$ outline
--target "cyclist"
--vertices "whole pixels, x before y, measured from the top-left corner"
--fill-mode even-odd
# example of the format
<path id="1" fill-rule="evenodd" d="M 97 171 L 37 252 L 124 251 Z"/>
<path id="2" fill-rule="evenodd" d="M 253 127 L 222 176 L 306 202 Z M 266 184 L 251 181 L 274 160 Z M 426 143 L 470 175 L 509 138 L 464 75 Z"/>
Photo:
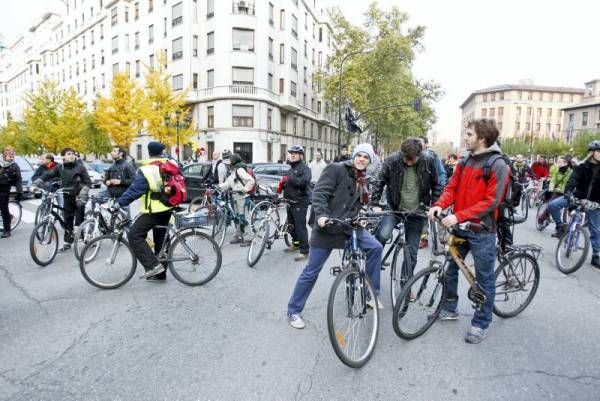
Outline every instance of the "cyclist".
<path id="1" fill-rule="evenodd" d="M 244 206 L 249 191 L 251 191 L 255 184 L 255 179 L 246 171 L 246 165 L 239 154 L 233 153 L 229 158 L 231 166 L 231 173 L 223 183 L 218 186 L 222 190 L 232 189 L 233 193 L 234 209 L 238 217 L 238 222 L 236 225 L 237 232 L 235 237 L 230 242 L 230 244 L 240 244 L 240 246 L 248 246 L 251 241 L 244 241 L 245 228 L 248 224 L 244 212 Z"/>
<path id="2" fill-rule="evenodd" d="M 523 184 L 527 182 L 531 179 L 536 177 L 534 173 L 524 160 L 523 156 L 521 154 L 517 154 L 514 164 L 517 175 L 517 181 Z"/>
<path id="3" fill-rule="evenodd" d="M 61 154 L 63 158 L 63 163 L 58 165 L 53 169 L 43 174 L 33 184 L 33 188 L 38 187 L 45 182 L 51 182 L 60 178 L 62 188 L 66 191 L 63 195 L 64 215 L 65 224 L 64 245 L 60 250 L 64 252 L 70 249 L 74 239 L 73 235 L 74 219 L 76 226 L 80 225 L 84 219 L 85 207 L 91 185 L 91 181 L 86 168 L 82 162 L 76 159 L 76 152 L 71 148 L 66 148 L 62 149 Z"/>
<path id="4" fill-rule="evenodd" d="M 118 146 L 114 146 L 111 152 L 111 156 L 113 160 L 113 164 L 106 170 L 105 177 L 105 184 L 107 188 L 104 194 L 109 196 L 111 198 L 119 198 L 127 189 L 133 181 L 136 171 L 133 165 L 127 160 L 127 151 L 122 147 Z M 128 207 L 126 209 L 127 216 L 130 217 L 130 212 Z"/>
<path id="5" fill-rule="evenodd" d="M 341 153 L 337 156 L 334 158 L 333 162 L 343 162 L 349 160 L 350 160 L 350 158 L 348 154 L 348 145 L 344 144 L 343 144 L 340 149 Z"/>
<path id="6" fill-rule="evenodd" d="M 544 156 L 539 156 L 538 160 L 531 165 L 531 169 L 538 180 L 540 180 L 541 184 L 540 190 L 547 188 L 548 183 L 547 183 L 550 173 L 549 169 L 549 165 L 546 160 Z"/>
<path id="7" fill-rule="evenodd" d="M 222 184 L 226 180 L 228 173 L 228 169 L 223 160 L 225 156 L 230 157 L 223 151 L 223 159 L 219 151 L 214 151 L 212 156 L 211 169 L 206 178 L 206 181 L 213 184 Z"/>
<path id="8" fill-rule="evenodd" d="M 438 178 L 434 159 L 422 152 L 422 141 L 418 138 L 406 138 L 401 145 L 400 152 L 393 154 L 385 160 L 378 180 L 374 184 L 371 202 L 377 205 L 383 195 L 384 185 L 387 189 L 387 202 L 391 210 L 404 210 L 413 211 L 417 210 L 420 204 L 429 205 L 439 197 L 442 191 L 442 187 Z M 416 264 L 420 236 L 426 221 L 425 217 L 410 215 L 405 219 L 405 235 L 410 251 L 412 264 L 410 268 L 411 272 Z M 398 222 L 398 217 L 390 215 L 383 217 L 376 232 L 376 237 L 384 247 L 391 237 L 394 228 Z"/>
<path id="9" fill-rule="evenodd" d="M 294 145 L 288 149 L 289 158 L 288 163 L 290 167 L 281 180 L 284 198 L 297 202 L 288 206 L 287 212 L 289 225 L 290 223 L 293 228 L 291 232 L 292 244 L 284 251 L 289 252 L 295 252 L 299 250 L 299 254 L 293 260 L 300 261 L 306 260 L 309 252 L 308 232 L 306 226 L 306 218 L 310 197 L 311 170 L 304 161 L 304 150 L 302 146 Z"/>
<path id="10" fill-rule="evenodd" d="M 293 292 L 289 301 L 287 313 L 290 325 L 294 328 L 301 329 L 305 327 L 305 323 L 300 315 L 313 288 L 320 272 L 333 249 L 344 249 L 346 237 L 342 230 L 336 226 L 328 226 L 327 222 L 331 218 L 343 219 L 356 217 L 360 211 L 361 205 L 366 205 L 369 201 L 365 175 L 367 167 L 374 154 L 372 146 L 368 144 L 360 144 L 353 148 L 352 159 L 339 163 L 332 163 L 327 166 L 316 185 L 312 197 L 312 204 L 317 224 L 313 226 L 310 242 L 311 248 L 307 262 L 295 285 Z M 378 295 L 380 291 L 380 271 L 383 246 L 365 229 L 360 230 L 359 247 L 367 252 L 366 269 Z M 374 300 L 370 300 L 371 308 L 375 305 Z"/>
<path id="11" fill-rule="evenodd" d="M 557 167 L 551 170 L 549 190 L 548 194 L 546 198 L 549 202 L 563 195 L 572 171 L 569 158 L 565 156 L 559 156 L 557 162 Z M 546 220 L 549 212 L 547 208 L 542 215 L 538 216 L 538 220 L 540 223 Z"/>
<path id="12" fill-rule="evenodd" d="M 51 153 L 47 153 L 39 157 L 39 165 L 31 178 L 31 181 L 34 182 L 37 178 L 41 177 L 44 173 L 50 171 L 58 164 L 54 161 L 54 157 Z"/>
<path id="13" fill-rule="evenodd" d="M 161 265 L 155 255 L 162 247 L 166 234 L 166 228 L 156 226 L 167 226 L 170 220 L 172 207 L 161 201 L 163 182 L 157 162 L 166 163 L 177 163 L 162 155 L 166 147 L 161 142 L 152 141 L 147 144 L 149 159 L 139 162 L 139 167 L 130 186 L 117 200 L 119 207 L 127 207 L 136 199 L 141 198 L 140 213 L 134 221 L 129 231 L 128 238 L 131 248 L 145 270 L 144 278 L 151 282 L 166 282 L 166 263 Z M 149 230 L 153 230 L 154 253 L 146 240 Z"/>
<path id="14" fill-rule="evenodd" d="M 14 161 L 15 157 L 14 147 L 8 146 L 3 149 L 3 159 L 0 163 L 0 211 L 3 222 L 3 232 L 0 238 L 9 238 L 11 235 L 11 220 L 8 203 L 9 204 L 10 187 L 15 186 L 16 190 L 15 200 L 20 201 L 22 197 L 22 183 L 21 172 L 18 164 Z"/>
<path id="15" fill-rule="evenodd" d="M 556 232 L 553 236 L 559 237 L 564 233 L 565 228 L 560 219 L 560 210 L 568 206 L 569 198 L 573 196 L 579 199 L 586 199 L 593 202 L 600 203 L 600 140 L 594 140 L 589 144 L 588 149 L 589 153 L 587 159 L 575 167 L 565 188 L 565 196 L 556 199 L 549 204 L 548 208 L 556 225 Z M 600 268 L 600 209 L 587 211 L 588 226 L 590 233 L 590 238 L 593 252 L 591 263 L 595 268 Z"/>
<path id="16" fill-rule="evenodd" d="M 455 172 L 440 198 L 429 211 L 428 215 L 431 220 L 444 209 L 454 205 L 453 213 L 442 219 L 443 226 L 450 227 L 469 220 L 478 223 L 484 223 L 488 230 L 479 232 L 456 230 L 458 235 L 466 239 L 467 243 L 458 248 L 463 259 L 470 250 L 473 254 L 477 282 L 485 293 L 487 298 L 481 309 L 475 311 L 470 328 L 464 340 L 469 343 L 479 343 L 485 339 L 492 319 L 492 313 L 495 295 L 495 277 L 494 270 L 496 251 L 496 223 L 498 216 L 498 208 L 505 194 L 509 180 L 509 167 L 503 159 L 499 158 L 493 161 L 487 182 L 483 176 L 483 168 L 490 157 L 502 152 L 496 143 L 499 133 L 494 119 L 475 119 L 467 124 L 465 139 L 465 145 L 470 154 L 458 164 Z M 457 320 L 459 316 L 457 312 L 458 296 L 457 290 L 458 282 L 458 267 L 455 262 L 451 262 L 446 273 L 447 293 L 439 319 L 444 320 Z"/>

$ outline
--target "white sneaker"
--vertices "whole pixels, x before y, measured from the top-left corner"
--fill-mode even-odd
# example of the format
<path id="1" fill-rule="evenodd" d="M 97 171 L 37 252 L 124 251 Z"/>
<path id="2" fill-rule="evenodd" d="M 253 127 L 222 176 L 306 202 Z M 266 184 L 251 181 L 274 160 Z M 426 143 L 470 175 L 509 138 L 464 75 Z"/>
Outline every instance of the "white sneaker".
<path id="1" fill-rule="evenodd" d="M 303 320 L 299 314 L 293 314 L 288 316 L 289 323 L 291 327 L 298 329 L 301 329 L 305 328 L 305 324 Z"/>
<path id="2" fill-rule="evenodd" d="M 375 307 L 375 303 L 374 299 L 369 299 L 367 302 L 367 306 L 374 310 Z M 383 303 L 382 303 L 381 299 L 377 298 L 378 309 L 382 310 L 383 309 L 384 309 Z"/>

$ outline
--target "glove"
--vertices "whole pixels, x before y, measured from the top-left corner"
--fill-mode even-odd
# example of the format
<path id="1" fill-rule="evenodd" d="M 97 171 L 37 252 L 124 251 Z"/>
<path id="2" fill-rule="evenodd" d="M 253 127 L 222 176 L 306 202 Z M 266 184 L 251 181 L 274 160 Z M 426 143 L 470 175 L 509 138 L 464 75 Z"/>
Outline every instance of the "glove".
<path id="1" fill-rule="evenodd" d="M 116 202 L 109 208 L 109 211 L 112 213 L 114 213 L 120 210 L 120 204 Z"/>
<path id="2" fill-rule="evenodd" d="M 22 194 L 21 192 L 17 192 L 15 195 L 15 199 L 18 203 L 19 202 L 22 200 Z"/>
<path id="3" fill-rule="evenodd" d="M 286 183 L 288 182 L 289 178 L 288 176 L 283 176 L 280 180 L 276 191 L 278 194 L 282 193 L 283 190 Z"/>

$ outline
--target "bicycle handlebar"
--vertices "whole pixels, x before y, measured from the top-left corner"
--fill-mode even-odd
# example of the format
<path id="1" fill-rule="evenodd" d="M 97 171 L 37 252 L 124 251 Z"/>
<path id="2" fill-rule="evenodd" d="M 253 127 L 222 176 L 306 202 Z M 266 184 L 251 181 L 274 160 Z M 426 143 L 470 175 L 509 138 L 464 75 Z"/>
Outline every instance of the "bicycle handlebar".
<path id="1" fill-rule="evenodd" d="M 489 231 L 489 226 L 483 222 L 477 223 L 469 221 L 465 221 L 467 222 L 459 223 L 455 226 L 461 230 L 466 230 L 471 231 L 475 233 L 478 233 L 482 231 Z M 448 216 L 447 214 L 440 213 L 434 215 L 437 220 L 441 222 L 441 220 Z"/>

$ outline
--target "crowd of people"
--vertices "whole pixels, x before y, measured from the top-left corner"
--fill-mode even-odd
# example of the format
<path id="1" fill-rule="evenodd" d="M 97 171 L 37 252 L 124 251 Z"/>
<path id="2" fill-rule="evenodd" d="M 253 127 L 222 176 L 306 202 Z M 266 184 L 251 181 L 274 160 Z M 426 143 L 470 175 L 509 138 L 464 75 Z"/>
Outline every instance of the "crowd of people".
<path id="1" fill-rule="evenodd" d="M 565 229 L 559 213 L 574 197 L 600 203 L 600 139 L 589 144 L 589 154 L 583 162 L 577 163 L 567 155 L 557 157 L 555 164 L 541 156 L 529 166 L 521 154 L 509 160 L 503 157 L 498 141 L 499 132 L 493 119 L 477 119 L 468 124 L 465 136 L 466 153 L 462 157 L 452 154 L 441 160 L 429 146 L 426 137 L 406 137 L 398 150 L 382 160 L 370 144 L 364 143 L 349 148 L 345 144 L 333 162 L 326 164 L 319 151 L 309 163 L 302 146 L 294 145 L 287 150 L 287 161 L 291 167 L 280 180 L 278 192 L 291 201 L 287 210 L 293 243 L 283 251 L 295 254 L 294 260 L 306 262 L 290 295 L 287 311 L 290 326 L 299 329 L 306 327 L 301 314 L 320 272 L 333 249 L 343 248 L 346 240 L 344 231 L 329 224 L 330 219 L 355 218 L 364 208 L 412 211 L 405 221 L 405 236 L 409 247 L 413 270 L 417 262 L 419 247 L 427 246 L 427 218 L 436 219 L 445 211 L 441 224 L 449 228 L 466 221 L 484 224 L 487 229 L 480 232 L 458 230 L 457 234 L 467 240 L 460 250 L 463 259 L 469 251 L 473 254 L 477 281 L 487 295 L 487 300 L 481 309 L 475 311 L 465 341 L 476 344 L 486 338 L 491 321 L 494 298 L 494 275 L 499 209 L 512 179 L 522 183 L 535 179 L 548 190 L 549 212 L 556 224 L 555 236 L 561 236 Z M 163 182 L 158 165 L 177 162 L 164 155 L 165 145 L 151 141 L 148 146 L 149 159 L 134 164 L 122 147 L 114 146 L 111 153 L 112 163 L 104 175 L 105 196 L 115 198 L 119 207 L 126 209 L 135 199 L 141 199 L 141 211 L 132 224 L 128 236 L 131 247 L 144 268 L 146 280 L 160 282 L 166 280 L 166 266 L 158 261 L 156 254 L 165 238 L 165 229 L 156 227 L 168 225 L 172 209 L 159 196 Z M 90 188 L 90 178 L 74 149 L 66 148 L 61 151 L 62 163 L 56 163 L 52 154 L 43 155 L 33 180 L 33 187 L 58 181 L 66 193 L 63 198 L 66 227 L 62 251 L 68 251 L 73 241 L 73 228 L 81 223 Z M 246 202 L 256 184 L 255 177 L 239 154 L 226 150 L 212 153 L 211 168 L 204 180 L 222 191 L 232 190 L 233 206 L 238 217 L 237 231 L 230 243 L 248 247 L 247 222 L 244 213 Z M 358 238 L 359 246 L 366 253 L 366 270 L 378 295 L 380 290 L 380 272 L 382 268 L 382 251 L 392 236 L 398 217 L 384 216 L 374 231 L 361 230 Z M 23 191 L 19 169 L 14 160 L 14 149 L 6 147 L 0 167 L 0 206 L 4 227 L 2 238 L 10 237 L 8 202 L 11 187 L 16 187 L 16 199 L 20 200 Z M 440 320 L 458 320 L 458 266 L 451 261 L 446 277 L 448 288 Z M 588 212 L 588 225 L 593 252 L 591 264 L 600 269 L 600 209 Z M 147 233 L 153 230 L 154 251 L 146 241 Z M 371 300 L 371 306 L 382 308 L 382 303 Z"/>

